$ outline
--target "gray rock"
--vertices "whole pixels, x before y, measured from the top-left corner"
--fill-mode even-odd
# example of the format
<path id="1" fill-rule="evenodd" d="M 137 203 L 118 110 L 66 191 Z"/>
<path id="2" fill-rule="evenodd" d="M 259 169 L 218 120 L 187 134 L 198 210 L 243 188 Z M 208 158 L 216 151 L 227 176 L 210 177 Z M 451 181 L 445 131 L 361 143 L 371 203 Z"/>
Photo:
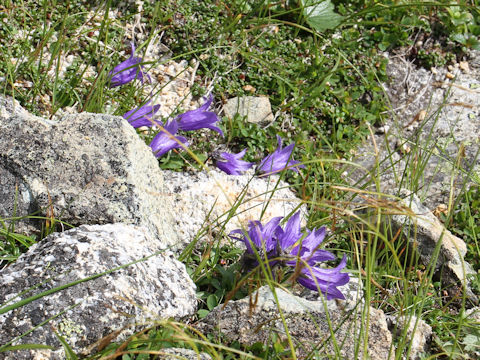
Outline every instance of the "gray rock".
<path id="1" fill-rule="evenodd" d="M 228 100 L 223 109 L 227 117 L 232 118 L 237 114 L 243 117 L 246 117 L 247 122 L 265 125 L 274 121 L 274 117 L 272 113 L 271 105 L 268 97 L 262 96 L 258 97 L 250 96 L 244 96 L 242 97 L 235 97 Z"/>
<path id="2" fill-rule="evenodd" d="M 337 305 L 343 301 L 327 301 L 329 319 L 335 332 L 335 339 L 339 348 L 339 353 L 335 353 L 334 347 L 323 301 L 311 301 L 293 295 L 279 288 L 275 289 L 279 305 L 275 302 L 273 294 L 268 287 L 264 286 L 248 298 L 236 301 L 231 301 L 224 305 L 218 306 L 197 325 L 200 330 L 206 332 L 218 332 L 224 335 L 228 340 L 250 345 L 257 342 L 268 342 L 272 333 L 277 334 L 282 340 L 286 340 L 285 329 L 279 316 L 279 306 L 285 317 L 289 332 L 295 345 L 298 357 L 303 357 L 315 347 L 321 358 L 361 359 L 363 350 L 363 340 L 366 334 L 360 334 L 362 319 L 362 306 L 345 307 Z M 392 338 L 387 326 L 385 315 L 381 310 L 370 308 L 369 313 L 368 343 L 367 348 L 368 358 L 380 360 L 393 359 L 394 355 L 391 350 Z"/>
<path id="3" fill-rule="evenodd" d="M 116 331 L 120 331 L 116 340 L 120 341 L 135 331 L 137 326 L 149 325 L 155 320 L 171 318 L 182 319 L 195 313 L 196 307 L 195 286 L 186 272 L 185 266 L 176 260 L 171 252 L 162 249 L 159 254 L 101 277 L 75 285 L 46 296 L 0 315 L 0 344 L 5 344 L 13 340 L 13 344 L 30 343 L 44 344 L 59 347 L 59 342 L 54 334 L 54 330 L 65 338 L 74 351 L 80 354 L 89 353 L 91 344 Z M 5 306 L 48 290 L 110 270 L 154 254 L 160 247 L 147 230 L 124 224 L 86 225 L 64 232 L 51 235 L 33 246 L 14 263 L 0 272 L 0 305 Z M 0 359 L 32 359 L 36 351 L 26 352 L 0 353 Z M 50 353 L 52 359 L 62 358 L 62 350 Z M 41 326 L 20 339 L 16 338 L 37 326 Z"/>
<path id="4" fill-rule="evenodd" d="M 150 149 L 123 117 L 84 113 L 64 116 L 57 124 L 30 114 L 17 105 L 13 106 L 12 99 L 0 97 L 0 217 L 11 217 L 16 207 L 16 216 L 36 215 L 45 216 L 53 210 L 54 217 L 72 225 L 113 223 L 120 222 L 145 226 L 167 246 L 180 244 L 173 230 L 173 221 L 171 207 L 163 185 L 163 177 L 157 162 Z M 38 232 L 41 228 L 40 221 L 16 221 L 16 229 L 29 233 L 36 228 Z"/>
<path id="5" fill-rule="evenodd" d="M 160 351 L 163 353 L 160 357 L 160 359 L 167 360 L 208 360 L 212 359 L 211 356 L 205 353 L 199 353 L 193 350 L 181 348 L 165 348 Z M 172 355 L 166 355 L 170 353 Z"/>
<path id="6" fill-rule="evenodd" d="M 440 249 L 436 264 L 436 271 L 442 270 L 442 282 L 447 285 L 451 285 L 460 284 L 466 281 L 469 299 L 475 302 L 479 302 L 468 286 L 468 275 L 475 274 L 469 263 L 464 261 L 464 257 L 467 251 L 467 247 L 463 240 L 455 236 L 443 226 L 443 224 L 423 205 L 415 194 L 410 194 L 405 190 L 399 191 L 406 198 L 399 202 L 404 208 L 411 210 L 411 216 L 404 214 L 392 216 L 392 223 L 395 230 L 402 229 L 403 234 L 408 240 L 410 245 L 417 250 L 424 265 L 430 264 L 436 248 L 439 243 Z"/>
<path id="7" fill-rule="evenodd" d="M 480 325 L 480 307 L 477 306 L 467 310 L 466 313 L 467 318 L 469 318 L 474 322 L 478 323 L 479 327 Z"/>
<path id="8" fill-rule="evenodd" d="M 403 343 L 407 346 L 403 350 L 402 359 L 407 359 L 407 352 L 409 360 L 420 360 L 425 353 L 429 352 L 432 335 L 432 328 L 424 321 L 414 316 L 408 318 L 391 316 L 387 316 L 387 322 L 391 331 L 393 332 L 395 338 L 399 338 L 401 343 Z"/>
<path id="9" fill-rule="evenodd" d="M 301 205 L 301 201 L 293 192 L 288 184 L 279 180 L 279 176 L 255 177 L 253 169 L 243 175 L 236 176 L 228 175 L 216 169 L 211 169 L 208 173 L 204 171 L 195 173 L 184 173 L 168 171 L 164 171 L 165 179 L 165 186 L 172 201 L 176 222 L 175 231 L 182 240 L 190 243 L 202 228 L 208 233 L 220 230 L 223 226 L 226 233 L 247 226 L 249 220 L 259 220 L 263 211 L 263 221 L 267 221 L 276 216 L 286 216 L 290 214 Z M 237 201 L 242 204 L 231 212 L 233 206 Z"/>

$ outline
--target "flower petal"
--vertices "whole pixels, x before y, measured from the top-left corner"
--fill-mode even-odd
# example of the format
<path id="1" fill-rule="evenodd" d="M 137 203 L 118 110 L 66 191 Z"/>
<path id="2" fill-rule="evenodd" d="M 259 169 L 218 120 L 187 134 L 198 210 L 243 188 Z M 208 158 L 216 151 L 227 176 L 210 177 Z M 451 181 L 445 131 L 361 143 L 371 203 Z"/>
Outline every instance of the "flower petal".
<path id="1" fill-rule="evenodd" d="M 134 56 L 135 48 L 134 44 L 131 42 L 131 56 L 126 60 L 114 67 L 114 69 L 108 73 L 111 76 L 110 83 L 111 88 L 123 85 L 137 78 L 143 82 L 143 66 L 140 65 L 143 60 L 142 58 Z"/>
<path id="2" fill-rule="evenodd" d="M 255 164 L 241 160 L 240 159 L 246 154 L 246 149 L 237 154 L 232 154 L 224 152 L 220 155 L 228 161 L 217 161 L 216 166 L 221 170 L 230 175 L 239 175 L 243 172 L 251 168 Z"/>
<path id="3" fill-rule="evenodd" d="M 174 119 L 166 124 L 160 132 L 155 136 L 150 145 L 156 157 L 160 157 L 167 152 L 175 148 L 182 148 L 181 142 L 184 146 L 188 146 L 187 139 L 182 136 L 174 136 L 178 129 L 178 125 Z"/>
<path id="4" fill-rule="evenodd" d="M 300 217 L 300 211 L 299 211 L 292 216 L 291 216 L 286 225 L 285 230 L 278 234 L 278 239 L 280 248 L 285 251 L 295 244 L 302 236 L 301 230 Z"/>
<path id="5" fill-rule="evenodd" d="M 189 131 L 196 130 L 204 128 L 208 128 L 217 132 L 222 136 L 224 136 L 223 131 L 219 127 L 215 126 L 215 123 L 220 121 L 220 118 L 213 112 L 207 111 L 213 101 L 213 97 L 210 93 L 209 97 L 205 103 L 197 109 L 188 111 L 182 114 L 178 115 L 176 119 L 179 123 L 179 128 L 184 131 Z"/>
<path id="6" fill-rule="evenodd" d="M 327 301 L 334 298 L 345 299 L 344 295 L 335 287 L 345 285 L 350 279 L 349 274 L 340 272 L 346 265 L 346 258 L 345 254 L 337 268 L 329 269 L 325 269 L 314 266 L 306 266 L 300 270 L 302 275 L 297 280 L 300 284 L 312 290 L 319 290 L 326 295 Z"/>
<path id="7" fill-rule="evenodd" d="M 163 125 L 160 122 L 153 120 L 153 117 L 160 107 L 160 105 L 146 106 L 152 101 L 150 100 L 143 105 L 135 109 L 129 111 L 122 116 L 135 128 L 138 128 L 144 126 L 150 127 L 155 124 Z"/>
<path id="8" fill-rule="evenodd" d="M 292 159 L 291 156 L 295 143 L 290 144 L 286 148 L 282 149 L 282 141 L 281 137 L 277 135 L 277 140 L 278 146 L 276 150 L 271 154 L 265 157 L 258 166 L 258 171 L 269 174 L 275 173 L 283 170 L 289 168 L 297 172 L 299 167 L 304 167 L 304 165 L 295 166 L 301 163 Z"/>

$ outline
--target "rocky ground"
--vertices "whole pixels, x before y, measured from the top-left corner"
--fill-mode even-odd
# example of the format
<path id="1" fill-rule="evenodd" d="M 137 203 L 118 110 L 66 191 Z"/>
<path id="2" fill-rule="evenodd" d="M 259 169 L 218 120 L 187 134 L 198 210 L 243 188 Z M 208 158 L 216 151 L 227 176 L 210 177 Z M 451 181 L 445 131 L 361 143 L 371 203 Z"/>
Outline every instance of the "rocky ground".
<path id="1" fill-rule="evenodd" d="M 144 326 L 146 321 L 172 318 L 188 322 L 194 318 L 196 308 L 195 287 L 182 264 L 169 251 L 179 253 L 193 240 L 201 229 L 208 231 L 231 230 L 244 226 L 263 212 L 266 199 L 270 202 L 264 217 L 285 216 L 298 206 L 300 201 L 287 184 L 276 177 L 252 178 L 253 172 L 237 177 L 228 176 L 218 171 L 187 173 L 162 172 L 150 150 L 123 118 L 106 115 L 76 114 L 74 108 L 60 110 L 53 119 L 32 116 L 9 98 L 0 98 L 0 130 L 5 140 L 0 143 L 0 217 L 9 217 L 15 210 L 18 217 L 33 213 L 58 218 L 79 228 L 49 236 L 0 272 L 0 303 L 27 298 L 31 295 L 22 291 L 41 284 L 37 291 L 57 290 L 75 280 L 86 279 L 80 285 L 30 303 L 23 307 L 0 312 L 1 343 L 37 342 L 59 347 L 59 340 L 51 334 L 53 329 L 66 338 L 76 353 L 86 354 L 107 335 L 114 334 L 121 340 Z M 451 207 L 451 194 L 480 175 L 479 151 L 480 115 L 480 53 L 471 51 L 469 60 L 446 68 L 429 70 L 418 68 L 401 56 L 387 54 L 390 81 L 383 85 L 392 105 L 384 123 L 357 151 L 354 162 L 365 168 L 362 172 L 346 166 L 343 173 L 351 186 L 369 188 L 377 163 L 380 168 L 380 191 L 409 199 L 412 193 L 418 196 L 415 201 L 402 204 L 424 220 L 423 256 L 428 264 L 431 248 L 446 234 L 449 241 L 443 241 L 441 262 L 449 271 L 444 274 L 452 283 L 461 280 L 470 269 L 461 266 L 466 245 L 444 229 L 431 212 Z M 262 287 L 254 295 L 257 305 L 252 312 L 251 298 L 230 302 L 225 308 L 221 305 L 197 325 L 200 330 L 216 333 L 219 328 L 230 339 L 249 345 L 274 333 L 285 336 L 276 313 L 280 304 L 295 338 L 307 346 L 298 348 L 300 356 L 329 335 L 326 313 L 347 344 L 341 351 L 340 357 L 353 358 L 356 350 L 346 336 L 352 328 L 361 328 L 362 317 L 358 309 L 363 295 L 359 279 L 350 282 L 345 303 L 332 301 L 327 303 L 278 290 L 279 305 L 268 288 Z M 145 88 L 145 94 L 156 92 L 153 102 L 162 104 L 159 116 L 168 117 L 181 103 L 184 110 L 196 108 L 199 103 L 191 99 L 190 88 L 195 81 L 197 64 L 168 60 L 169 54 L 158 35 L 146 50 L 145 61 L 165 56 L 164 65 L 151 69 L 152 83 Z M 403 320 L 371 307 L 368 349 L 371 359 L 388 359 L 393 340 L 403 326 Z M 275 120 L 266 98 L 249 97 L 229 100 L 221 111 L 230 117 L 239 112 L 251 121 L 267 126 Z M 408 358 L 415 359 L 430 346 L 432 329 L 420 319 L 410 320 L 409 330 L 416 341 Z M 28 219 L 16 222 L 17 230 L 28 234 L 41 232 L 42 221 Z M 159 251 L 157 257 L 99 278 L 89 278 Z M 142 40 L 144 35 L 140 24 L 132 23 L 126 30 L 131 39 Z M 62 350 L 37 352 L 38 357 L 63 358 Z M 0 358 L 32 358 L 32 351 L 21 354 L 0 353 Z M 470 315 L 479 316 L 474 295 L 470 292 Z M 40 327 L 24 338 L 15 337 L 48 320 L 50 326 Z M 60 75 L 74 59 L 67 56 L 61 59 Z M 242 206 L 230 215 L 231 205 L 244 196 Z M 321 345 L 331 353 L 336 353 L 330 342 Z M 252 335 L 252 329 L 264 323 L 268 325 Z M 419 170 L 422 176 L 415 177 L 416 171 L 403 171 L 407 167 Z M 405 217 L 397 220 L 399 227 L 409 221 Z M 46 104 L 52 99 L 39 98 L 39 103 Z M 410 178 L 402 178 L 403 173 L 412 174 Z M 31 84 L 17 84 L 27 89 Z M 204 84 L 208 91 L 212 84 Z"/>

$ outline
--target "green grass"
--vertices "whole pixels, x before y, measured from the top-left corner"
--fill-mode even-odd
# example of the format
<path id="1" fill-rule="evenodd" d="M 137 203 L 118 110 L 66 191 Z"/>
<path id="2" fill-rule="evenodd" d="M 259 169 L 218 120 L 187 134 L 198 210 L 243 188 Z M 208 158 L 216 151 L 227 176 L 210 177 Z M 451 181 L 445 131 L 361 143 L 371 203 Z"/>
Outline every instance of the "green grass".
<path id="1" fill-rule="evenodd" d="M 294 159 L 304 161 L 306 168 L 298 175 L 292 172 L 282 174 L 308 207 L 308 228 L 328 225 L 333 233 L 324 246 L 336 254 L 346 253 L 349 257 L 348 270 L 363 281 L 365 309 L 370 305 L 389 314 L 420 317 L 433 327 L 432 349 L 422 359 L 460 359 L 474 357 L 480 346 L 478 327 L 465 313 L 465 298 L 452 299 L 443 295 L 448 291 L 433 275 L 434 264 L 421 265 L 414 254 L 389 226 L 388 215 L 397 210 L 390 198 L 380 193 L 364 193 L 358 184 L 346 184 L 342 177 L 343 165 L 351 159 L 351 151 L 369 136 L 369 128 L 383 122 L 388 103 L 380 82 L 386 81 L 386 60 L 381 51 L 408 51 L 407 56 L 421 67 L 441 66 L 455 60 L 462 60 L 468 48 L 477 48 L 480 18 L 478 1 L 441 2 L 390 1 L 380 2 L 362 0 L 347 2 L 333 1 L 339 26 L 319 30 L 305 14 L 298 1 L 183 1 L 163 0 L 144 3 L 141 13 L 134 5 L 120 7 L 121 1 L 106 1 L 95 7 L 90 1 L 2 1 L 0 8 L 0 72 L 3 94 L 12 96 L 31 112 L 46 117 L 53 117 L 68 106 L 75 110 L 121 115 L 163 90 L 160 85 L 152 87 L 135 82 L 113 89 L 108 88 L 108 72 L 126 57 L 131 29 L 126 27 L 138 18 L 143 27 L 143 37 L 136 41 L 138 57 L 160 36 L 176 61 L 185 60 L 192 66 L 198 66 L 191 92 L 194 97 L 200 97 L 212 89 L 218 107 L 231 96 L 264 95 L 270 99 L 277 120 L 267 128 L 247 123 L 242 118 L 222 119 L 225 139 L 202 132 L 188 134 L 191 153 L 170 153 L 159 160 L 160 168 L 184 170 L 194 167 L 200 168 L 212 152 L 223 145 L 235 153 L 247 147 L 246 161 L 258 161 L 276 148 L 275 134 L 282 135 L 286 144 L 295 141 Z M 276 284 L 268 270 L 244 273 L 240 262 L 242 251 L 226 240 L 223 229 L 213 232 L 206 226 L 181 257 L 197 286 L 200 303 L 197 318 L 203 318 L 217 305 L 227 300 L 240 299 L 263 284 Z M 217 359 L 255 358 L 270 359 L 290 358 L 289 343 L 273 337 L 270 343 L 245 346 L 196 332 L 190 325 L 165 320 L 134 336 L 123 344 L 112 344 L 91 358 L 107 357 L 117 350 L 126 359 L 145 359 L 167 347 L 186 347 L 207 352 Z M 480 270 L 479 222 L 480 196 L 478 179 L 471 172 L 468 177 L 476 186 L 465 186 L 442 219 L 448 228 L 467 242 L 467 259 L 476 271 Z M 421 191 L 422 171 L 430 156 L 431 138 L 424 148 L 414 142 L 404 171 L 396 175 L 397 185 Z M 38 239 L 17 234 L 14 227 L 3 221 L 0 230 L 0 258 L 3 264 L 13 261 Z M 353 199 L 361 195 L 371 201 L 367 209 L 354 215 L 345 209 L 351 208 Z M 409 350 L 409 338 L 404 334 L 395 339 L 395 348 Z M 381 170 L 379 161 L 375 171 L 364 174 L 377 188 Z M 144 64 L 147 71 L 168 62 L 160 58 Z M 480 278 L 479 274 L 472 281 L 473 290 L 480 294 Z M 170 115 L 174 116 L 188 107 L 180 102 Z M 60 63 L 70 55 L 74 59 L 65 70 Z"/>

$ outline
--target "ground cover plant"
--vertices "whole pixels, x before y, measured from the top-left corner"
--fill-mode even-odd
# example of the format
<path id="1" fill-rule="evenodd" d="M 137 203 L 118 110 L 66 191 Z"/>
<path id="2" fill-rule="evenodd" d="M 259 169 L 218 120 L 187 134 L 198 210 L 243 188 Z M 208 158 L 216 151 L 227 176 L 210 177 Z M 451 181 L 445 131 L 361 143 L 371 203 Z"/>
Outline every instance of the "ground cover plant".
<path id="1" fill-rule="evenodd" d="M 56 120 L 64 111 L 108 113 L 125 117 L 152 148 L 162 169 L 186 170 L 217 166 L 233 177 L 258 164 L 255 176 L 269 176 L 274 173 L 287 180 L 308 207 L 305 231 L 327 227 L 332 231 L 320 247 L 331 268 L 345 265 L 346 272 L 361 279 L 365 293 L 362 306 L 379 308 L 388 313 L 421 316 L 434 330 L 433 346 L 422 358 L 475 358 L 480 350 L 480 333 L 476 323 L 466 315 L 466 293 L 455 300 L 433 275 L 434 263 L 424 267 L 401 240 L 383 220 L 395 210 L 392 199 L 381 193 L 366 192 L 342 180 L 342 165 L 350 160 L 358 144 L 368 138 L 372 127 L 382 124 L 389 104 L 380 82 L 387 81 L 385 51 L 403 54 L 421 67 L 443 66 L 464 58 L 467 49 L 478 49 L 480 18 L 478 1 L 438 2 L 390 1 L 380 2 L 361 0 L 348 2 L 328 1 L 213 1 L 107 1 L 99 3 L 76 0 L 56 2 L 26 0 L 21 2 L 3 1 L 0 7 L 0 74 L 3 94 L 13 97 L 32 113 Z M 247 254 L 221 230 L 207 242 L 201 241 L 208 229 L 204 229 L 180 257 L 197 285 L 200 304 L 196 320 L 204 317 L 220 303 L 245 297 L 262 284 L 290 286 L 293 265 L 282 273 L 271 261 L 289 263 L 273 247 L 266 252 L 261 241 L 250 247 L 256 232 L 247 237 L 243 228 L 236 233 L 251 251 Z M 198 334 L 190 324 L 164 321 L 132 337 L 125 344 L 112 344 L 91 358 L 151 359 L 165 347 L 185 347 L 209 353 L 215 358 L 293 358 L 292 343 L 273 337 L 270 343 L 247 347 L 208 335 Z M 464 239 L 468 247 L 467 259 L 477 272 L 480 268 L 478 181 L 470 174 L 477 187 L 465 186 L 451 211 L 440 216 L 447 227 Z M 219 115 L 220 106 L 231 96 L 264 95 L 270 99 L 276 120 L 266 127 Z M 3 267 L 38 240 L 15 233 L 15 228 L 3 221 L 0 233 L 0 254 Z M 188 93 L 177 94 L 177 102 L 160 115 L 167 106 L 159 100 L 163 91 L 189 69 L 194 69 Z M 185 60 L 183 69 L 165 82 L 156 70 L 173 60 Z M 361 196 L 377 200 L 361 214 L 343 211 Z M 409 336 L 405 332 L 395 338 L 396 358 L 410 351 Z M 284 229 L 295 220 L 295 213 L 274 223 Z M 406 169 L 403 178 L 416 177 L 417 183 L 406 184 L 414 189 L 422 175 Z M 312 278 L 300 278 L 313 289 L 320 285 Z M 160 48 L 161 43 L 167 50 L 148 53 L 148 48 Z M 321 350 L 310 353 L 310 359 L 320 358 Z M 428 160 L 428 154 L 414 148 L 414 152 Z M 273 219 L 256 219 L 264 225 Z M 473 279 L 479 292 L 480 279 Z M 375 184 L 379 176 L 374 174 L 371 180 Z"/>

